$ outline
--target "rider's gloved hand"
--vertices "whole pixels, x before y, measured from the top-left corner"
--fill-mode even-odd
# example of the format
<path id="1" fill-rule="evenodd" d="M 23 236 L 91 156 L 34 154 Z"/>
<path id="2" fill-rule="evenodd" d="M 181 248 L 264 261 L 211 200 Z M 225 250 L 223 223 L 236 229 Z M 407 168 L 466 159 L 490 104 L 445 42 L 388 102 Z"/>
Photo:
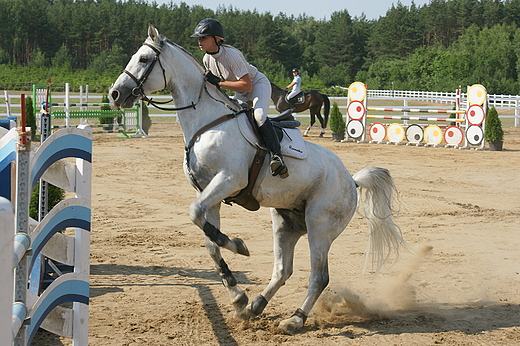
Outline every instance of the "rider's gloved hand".
<path id="1" fill-rule="evenodd" d="M 206 71 L 205 76 L 205 80 L 214 85 L 218 87 L 219 87 L 219 83 L 221 82 L 221 79 L 213 74 L 211 71 Z"/>

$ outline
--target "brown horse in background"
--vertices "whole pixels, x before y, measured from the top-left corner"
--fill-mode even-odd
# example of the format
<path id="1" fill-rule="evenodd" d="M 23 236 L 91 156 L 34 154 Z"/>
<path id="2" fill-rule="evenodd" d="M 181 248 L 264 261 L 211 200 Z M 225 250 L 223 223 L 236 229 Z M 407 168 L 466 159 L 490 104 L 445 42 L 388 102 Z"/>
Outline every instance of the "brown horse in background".
<path id="1" fill-rule="evenodd" d="M 303 135 L 306 136 L 315 122 L 315 117 L 317 117 L 321 124 L 321 130 L 320 137 L 323 137 L 328 121 L 330 110 L 330 101 L 328 97 L 315 91 L 312 91 L 308 93 L 304 93 L 304 103 L 295 104 L 296 108 L 296 113 L 302 112 L 308 109 L 310 110 L 310 123 Z M 271 98 L 278 112 L 282 113 L 284 111 L 290 109 L 290 105 L 286 99 L 287 92 L 281 88 L 272 83 L 271 82 L 272 91 Z M 323 104 L 324 110 L 323 118 L 320 111 Z"/>

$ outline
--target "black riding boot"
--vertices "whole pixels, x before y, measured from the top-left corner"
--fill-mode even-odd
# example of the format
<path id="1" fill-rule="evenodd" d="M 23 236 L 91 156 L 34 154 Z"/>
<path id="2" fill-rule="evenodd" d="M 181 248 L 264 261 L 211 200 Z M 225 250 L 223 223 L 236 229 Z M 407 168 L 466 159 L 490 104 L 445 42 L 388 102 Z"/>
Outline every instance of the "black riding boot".
<path id="1" fill-rule="evenodd" d="M 283 160 L 281 153 L 280 145 L 278 137 L 269 119 L 267 119 L 263 125 L 259 127 L 260 133 L 265 144 L 269 150 L 271 155 L 271 159 L 270 166 L 273 177 L 274 176 L 278 175 L 282 178 L 286 178 L 289 176 L 287 168 Z"/>

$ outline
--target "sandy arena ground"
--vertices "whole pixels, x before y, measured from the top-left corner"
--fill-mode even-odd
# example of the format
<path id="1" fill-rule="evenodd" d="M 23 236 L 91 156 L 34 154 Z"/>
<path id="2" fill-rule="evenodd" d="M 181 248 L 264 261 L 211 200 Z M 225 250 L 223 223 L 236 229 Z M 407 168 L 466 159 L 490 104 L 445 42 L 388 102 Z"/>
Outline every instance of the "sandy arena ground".
<path id="1" fill-rule="evenodd" d="M 401 195 L 400 212 L 396 220 L 415 253 L 404 254 L 395 265 L 385 265 L 377 278 L 363 271 L 367 234 L 365 221 L 357 214 L 330 250 L 330 285 L 319 305 L 315 307 L 301 333 L 287 336 L 277 328 L 278 323 L 292 314 L 300 305 L 306 293 L 309 271 L 309 256 L 306 238 L 302 238 L 297 247 L 294 273 L 258 318 L 248 321 L 234 320 L 230 301 L 204 245 L 203 233 L 189 220 L 189 206 L 195 196 L 182 171 L 183 139 L 179 124 L 153 124 L 149 138 L 122 139 L 110 134 L 94 135 L 93 190 L 93 222 L 91 252 L 91 290 L 89 344 L 94 346 L 239 345 L 520 345 L 520 128 L 506 128 L 504 151 L 498 152 L 370 144 L 334 143 L 328 130 L 325 138 L 318 138 L 316 128 L 308 140 L 325 146 L 337 153 L 352 174 L 369 165 L 385 167 L 391 171 Z M 222 210 L 222 229 L 225 234 L 242 238 L 252 252 L 249 258 L 223 251 L 226 260 L 251 299 L 261 292 L 270 279 L 272 266 L 272 234 L 268 208 L 252 213 L 240 207 L 223 205 Z M 71 345 L 70 339 L 62 339 L 39 332 L 33 345 Z"/>

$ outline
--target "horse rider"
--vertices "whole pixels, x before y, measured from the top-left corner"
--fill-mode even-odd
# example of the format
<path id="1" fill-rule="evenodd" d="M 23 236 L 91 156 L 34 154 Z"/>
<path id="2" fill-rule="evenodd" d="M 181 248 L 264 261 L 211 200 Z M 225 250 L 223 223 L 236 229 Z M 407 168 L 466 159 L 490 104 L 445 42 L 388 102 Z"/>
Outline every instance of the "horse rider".
<path id="1" fill-rule="evenodd" d="M 255 120 L 259 128 L 260 135 L 270 152 L 271 159 L 270 164 L 271 171 L 273 176 L 279 175 L 282 179 L 288 177 L 287 167 L 282 157 L 279 140 L 273 126 L 268 118 L 268 113 L 270 104 L 271 86 L 268 78 L 255 67 L 246 61 L 241 51 L 224 43 L 224 29 L 220 21 L 210 18 L 205 18 L 198 23 L 191 37 L 198 38 L 199 49 L 206 52 L 203 58 L 203 63 L 207 71 L 205 77 L 208 82 L 215 85 L 235 92 L 234 98 L 244 102 L 252 101 Z"/>
<path id="2" fill-rule="evenodd" d="M 293 88 L 292 89 L 288 95 L 287 93 L 286 99 L 287 101 L 290 105 L 292 110 L 296 112 L 296 106 L 294 102 L 293 97 L 294 97 L 300 93 L 301 83 L 301 75 L 300 77 L 298 68 L 293 68 L 292 71 L 294 77 L 292 82 L 284 88 L 287 89 Z"/>

